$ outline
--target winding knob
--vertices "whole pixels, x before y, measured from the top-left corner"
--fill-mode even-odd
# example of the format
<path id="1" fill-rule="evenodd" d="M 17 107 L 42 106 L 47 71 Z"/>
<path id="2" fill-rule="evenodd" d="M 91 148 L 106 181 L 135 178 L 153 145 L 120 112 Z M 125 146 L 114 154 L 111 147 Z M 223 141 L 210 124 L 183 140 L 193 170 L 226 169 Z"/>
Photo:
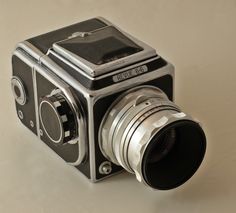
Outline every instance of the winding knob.
<path id="1" fill-rule="evenodd" d="M 55 94 L 46 96 L 42 98 L 39 107 L 39 115 L 42 126 L 44 131 L 51 141 L 57 144 L 63 144 L 72 140 L 77 136 L 77 124 L 73 110 L 72 110 L 70 105 L 64 96 L 63 96 L 60 92 Z"/>

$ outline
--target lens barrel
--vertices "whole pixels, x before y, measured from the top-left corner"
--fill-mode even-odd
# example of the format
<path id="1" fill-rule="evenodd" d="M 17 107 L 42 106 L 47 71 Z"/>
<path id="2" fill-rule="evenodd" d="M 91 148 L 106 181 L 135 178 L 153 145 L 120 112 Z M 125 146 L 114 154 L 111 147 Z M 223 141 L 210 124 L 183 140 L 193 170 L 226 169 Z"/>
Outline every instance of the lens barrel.
<path id="1" fill-rule="evenodd" d="M 99 144 L 104 156 L 114 163 L 121 166 L 129 172 L 134 173 L 139 181 L 155 189 L 165 190 L 177 187 L 187 181 L 196 171 L 203 160 L 206 148 L 206 138 L 201 126 L 188 115 L 184 113 L 172 102 L 168 98 L 162 90 L 152 86 L 140 86 L 127 91 L 121 95 L 111 106 L 108 110 L 101 124 L 99 134 Z"/>

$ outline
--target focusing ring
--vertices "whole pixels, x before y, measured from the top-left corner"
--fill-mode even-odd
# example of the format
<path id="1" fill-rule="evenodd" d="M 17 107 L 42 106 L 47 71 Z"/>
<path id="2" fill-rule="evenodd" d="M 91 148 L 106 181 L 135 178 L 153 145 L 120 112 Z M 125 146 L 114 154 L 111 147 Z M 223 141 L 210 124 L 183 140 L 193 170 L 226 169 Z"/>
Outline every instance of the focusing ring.
<path id="1" fill-rule="evenodd" d="M 136 105 L 140 103 L 140 102 L 148 99 L 154 97 L 162 99 L 166 99 L 168 100 L 167 96 L 159 89 L 155 87 L 151 86 L 140 86 L 131 89 L 127 91 L 117 98 L 112 104 L 107 111 L 107 112 L 104 117 L 100 126 L 99 133 L 99 145 L 102 152 L 104 156 L 116 164 L 119 165 L 119 163 L 116 158 L 114 153 L 113 146 L 111 142 L 112 141 L 114 132 L 117 127 L 118 124 L 124 115 L 131 107 Z"/>
<path id="2" fill-rule="evenodd" d="M 129 163 L 127 157 L 127 152 L 130 138 L 137 127 L 139 125 L 146 119 L 153 114 L 157 112 L 166 109 L 164 110 L 170 109 L 175 111 L 178 112 L 178 109 L 174 106 L 168 105 L 167 106 L 168 102 L 164 102 L 160 103 L 160 99 L 156 98 L 152 98 L 150 99 L 145 101 L 141 103 L 140 103 L 134 107 L 129 108 L 129 109 L 120 121 L 117 126 L 116 130 L 112 139 L 114 153 L 119 163 L 131 172 L 134 172 L 132 168 L 129 165 Z M 147 105 L 148 101 L 152 102 L 153 103 Z M 117 144 L 116 141 L 121 141 Z"/>
<path id="3" fill-rule="evenodd" d="M 130 165 L 128 158 L 127 151 L 129 148 L 130 141 L 134 133 L 139 126 L 140 125 L 141 125 L 143 121 L 152 115 L 159 112 L 163 110 L 174 110 L 172 111 L 178 112 L 178 109 L 173 106 L 167 105 L 163 105 L 156 103 L 158 104 L 153 105 L 148 108 L 148 107 L 145 108 L 132 119 L 129 123 L 122 136 L 121 143 L 119 144 L 122 144 L 122 149 L 120 149 L 121 154 L 127 167 L 129 168 L 130 172 L 134 172 L 131 166 Z"/>

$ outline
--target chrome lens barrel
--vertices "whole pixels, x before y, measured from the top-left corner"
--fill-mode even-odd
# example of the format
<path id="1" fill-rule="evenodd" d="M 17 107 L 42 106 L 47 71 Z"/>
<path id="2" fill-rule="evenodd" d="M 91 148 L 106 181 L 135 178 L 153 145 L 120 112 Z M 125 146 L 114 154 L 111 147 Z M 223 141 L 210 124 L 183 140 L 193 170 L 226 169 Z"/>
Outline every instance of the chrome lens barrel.
<path id="1" fill-rule="evenodd" d="M 184 113 L 172 102 L 168 98 L 160 89 L 150 86 L 141 86 L 130 90 L 122 95 L 112 104 L 104 118 L 99 130 L 99 143 L 104 156 L 114 163 L 120 165 L 128 171 L 135 174 L 137 179 L 150 187 L 158 189 L 169 189 L 177 187 L 189 179 L 195 172 L 201 163 L 205 153 L 206 143 L 205 135 L 200 125 L 189 116 Z"/>

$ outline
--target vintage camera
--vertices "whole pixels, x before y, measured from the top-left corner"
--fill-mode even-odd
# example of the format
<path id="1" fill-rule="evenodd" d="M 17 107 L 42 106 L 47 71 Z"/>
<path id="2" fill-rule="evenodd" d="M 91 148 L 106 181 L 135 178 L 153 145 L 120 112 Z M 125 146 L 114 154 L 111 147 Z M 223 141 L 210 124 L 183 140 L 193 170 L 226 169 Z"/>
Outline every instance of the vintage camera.
<path id="1" fill-rule="evenodd" d="M 117 173 L 124 169 L 135 174 L 137 179 L 152 188 L 165 190 L 175 188 L 189 179 L 199 167 L 204 157 L 206 146 L 206 138 L 201 126 L 188 115 L 181 111 L 179 107 L 173 103 L 174 81 L 174 67 L 156 53 L 154 49 L 124 32 L 103 18 L 94 18 L 26 40 L 18 44 L 12 56 L 13 75 L 11 81 L 12 89 L 15 99 L 17 114 L 22 123 L 69 164 L 74 166 L 93 182 L 97 181 Z"/>

